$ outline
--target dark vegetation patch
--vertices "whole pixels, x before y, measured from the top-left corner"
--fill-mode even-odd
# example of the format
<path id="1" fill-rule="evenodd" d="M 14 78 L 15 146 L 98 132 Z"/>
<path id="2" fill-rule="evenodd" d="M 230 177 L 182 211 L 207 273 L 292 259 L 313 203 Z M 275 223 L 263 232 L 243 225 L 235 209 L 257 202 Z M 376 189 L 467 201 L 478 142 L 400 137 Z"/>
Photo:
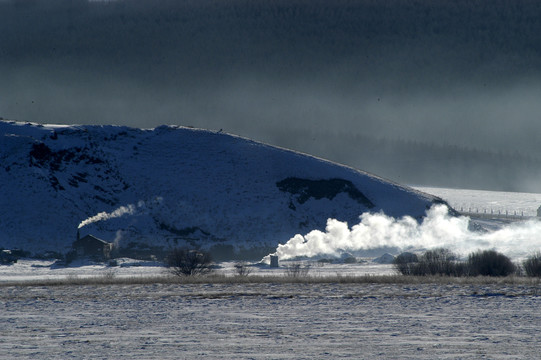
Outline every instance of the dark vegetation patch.
<path id="1" fill-rule="evenodd" d="M 180 277 L 200 275 L 209 274 L 212 270 L 212 257 L 208 252 L 196 250 L 183 249 L 175 248 L 166 256 L 166 263 L 169 270 L 173 275 Z"/>
<path id="2" fill-rule="evenodd" d="M 483 251 L 478 251 L 469 255 L 468 258 L 467 265 L 469 269 L 469 274 L 472 276 L 507 276 L 514 273 L 517 269 L 517 268 L 510 258 L 494 250 L 487 250 Z"/>
<path id="3" fill-rule="evenodd" d="M 356 201 L 360 204 L 368 208 L 372 208 L 375 206 L 362 192 L 358 190 L 352 182 L 347 180 L 336 178 L 330 179 L 312 180 L 293 177 L 289 177 L 276 183 L 277 186 L 280 191 L 290 193 L 300 205 L 312 198 L 318 200 L 325 198 L 331 200 L 341 193 L 345 193 L 352 199 Z M 296 207 L 291 202 L 290 208 L 294 209 Z"/>
<path id="4" fill-rule="evenodd" d="M 78 187 L 79 183 L 84 182 L 82 183 L 86 183 L 88 182 L 87 177 L 88 177 L 88 173 L 84 172 L 79 172 L 74 175 L 68 180 L 69 185 L 73 187 Z"/>
<path id="5" fill-rule="evenodd" d="M 34 143 L 30 152 L 30 161 L 31 165 L 44 167 L 48 166 L 51 170 L 56 171 L 62 168 L 63 163 L 71 163 L 102 164 L 105 162 L 98 158 L 87 155 L 85 149 L 79 147 L 75 147 L 70 149 L 64 149 L 57 151 L 53 151 L 44 143 Z"/>
<path id="6" fill-rule="evenodd" d="M 76 147 L 54 151 L 43 142 L 33 143 L 29 156 L 30 166 L 40 167 L 49 171 L 49 181 L 51 186 L 56 190 L 64 190 L 67 185 L 76 188 L 82 183 L 88 183 L 91 179 L 94 173 L 101 182 L 106 181 L 108 185 L 101 187 L 94 186 L 94 189 L 98 190 L 105 194 L 105 197 L 101 196 L 96 197 L 96 199 L 108 204 L 116 204 L 116 199 L 108 199 L 110 191 L 117 193 L 129 188 L 129 184 L 124 181 L 115 169 L 110 166 L 103 160 L 98 157 L 90 155 L 88 147 Z M 94 169 L 90 173 L 85 171 L 74 172 L 63 185 L 55 175 L 56 172 L 69 172 L 70 168 L 72 164 L 78 164 L 87 165 Z M 112 187 L 111 180 L 115 183 Z M 105 190 L 106 188 L 111 190 Z"/>
<path id="7" fill-rule="evenodd" d="M 212 234 L 196 226 L 187 227 L 181 228 L 176 228 L 175 226 L 167 224 L 163 222 L 158 221 L 154 219 L 160 229 L 167 231 L 173 235 L 172 239 L 176 246 L 179 242 L 179 240 L 190 245 L 190 247 L 196 248 L 200 248 L 200 240 L 207 239 L 211 239 L 216 240 L 212 235 Z"/>
<path id="8" fill-rule="evenodd" d="M 424 276 L 450 276 L 454 277 L 473 276 L 504 277 L 516 274 L 519 269 L 508 257 L 494 250 L 488 250 L 478 251 L 470 254 L 466 261 L 460 261 L 457 255 L 445 248 L 439 248 L 437 249 L 429 250 L 419 256 L 409 253 L 404 253 L 396 257 L 394 263 L 396 270 L 403 275 Z"/>
<path id="9" fill-rule="evenodd" d="M 541 277 L 541 252 L 536 252 L 536 253 L 527 258 L 523 263 L 524 270 L 526 274 L 527 275 L 531 277 Z"/>
<path id="10" fill-rule="evenodd" d="M 100 196 L 101 195 L 94 195 L 93 198 L 105 204 L 112 206 L 117 206 L 119 202 L 119 199 L 115 197 L 108 198 Z"/>
<path id="11" fill-rule="evenodd" d="M 182 237 L 186 237 L 194 234 L 198 231 L 202 233 L 203 235 L 210 236 L 211 234 L 207 232 L 196 226 L 188 227 L 183 228 L 179 229 L 171 225 L 166 224 L 162 222 L 159 225 L 160 229 L 165 230 L 169 232 Z"/>

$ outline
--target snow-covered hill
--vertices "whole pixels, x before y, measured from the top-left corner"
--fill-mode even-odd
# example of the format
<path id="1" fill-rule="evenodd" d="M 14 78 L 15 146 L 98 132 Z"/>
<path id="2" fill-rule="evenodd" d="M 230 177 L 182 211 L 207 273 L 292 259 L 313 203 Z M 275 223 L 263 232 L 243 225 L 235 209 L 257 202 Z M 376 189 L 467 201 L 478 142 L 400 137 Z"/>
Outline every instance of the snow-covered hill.
<path id="1" fill-rule="evenodd" d="M 410 215 L 419 218 L 432 203 L 440 200 L 431 196 L 360 171 L 303 154 L 263 144 L 228 134 L 184 127 L 164 126 L 147 130 L 114 126 L 81 126 L 47 125 L 0 121 L 0 248 L 21 248 L 35 254 L 50 251 L 63 253 L 69 250 L 79 227 L 82 235 L 93 234 L 122 248 L 167 248 L 177 246 L 203 247 L 228 257 L 234 252 L 256 256 L 285 242 L 296 234 L 324 228 L 328 217 L 356 224 L 360 213 L 382 211 L 391 216 Z"/>

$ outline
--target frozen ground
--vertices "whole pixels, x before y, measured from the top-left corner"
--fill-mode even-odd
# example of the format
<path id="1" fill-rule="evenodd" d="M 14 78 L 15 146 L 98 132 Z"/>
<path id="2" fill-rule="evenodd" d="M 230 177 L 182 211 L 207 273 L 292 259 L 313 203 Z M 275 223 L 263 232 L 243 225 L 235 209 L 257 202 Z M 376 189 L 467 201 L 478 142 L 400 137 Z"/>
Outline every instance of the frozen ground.
<path id="1" fill-rule="evenodd" d="M 496 285 L 440 285 L 298 284 L 184 285 L 157 285 L 18 287 L 2 287 L 0 297 L 0 357 L 14 359 L 67 359 L 71 358 L 152 359 L 404 359 L 537 359 L 541 335 L 539 331 L 541 298 L 536 287 Z"/>

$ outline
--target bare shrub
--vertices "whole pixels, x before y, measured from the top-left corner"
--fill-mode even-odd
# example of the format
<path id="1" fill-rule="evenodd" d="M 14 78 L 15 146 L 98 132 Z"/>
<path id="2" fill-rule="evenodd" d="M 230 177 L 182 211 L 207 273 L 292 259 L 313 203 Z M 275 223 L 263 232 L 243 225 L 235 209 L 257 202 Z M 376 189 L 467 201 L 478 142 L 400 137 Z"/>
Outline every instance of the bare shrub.
<path id="1" fill-rule="evenodd" d="M 471 253 L 468 257 L 467 265 L 469 270 L 469 274 L 473 276 L 507 276 L 516 272 L 516 267 L 513 263 L 510 258 L 494 250 L 486 250 L 473 253 Z"/>
<path id="2" fill-rule="evenodd" d="M 102 276 L 103 280 L 107 282 L 112 282 L 113 280 L 116 276 L 117 275 L 115 270 L 113 269 L 109 269 L 103 273 Z"/>
<path id="3" fill-rule="evenodd" d="M 463 262 L 459 262 L 456 254 L 445 248 L 437 248 L 439 249 L 428 250 L 419 257 L 414 254 L 408 253 L 401 254 L 395 259 L 394 264 L 395 268 L 403 275 L 420 276 L 432 276 L 436 275 L 441 276 L 462 276 L 467 274 L 467 268 Z"/>
<path id="4" fill-rule="evenodd" d="M 527 276 L 532 277 L 541 277 L 541 251 L 540 253 L 539 251 L 534 254 L 526 259 L 523 263 L 524 270 Z"/>
<path id="5" fill-rule="evenodd" d="M 419 257 L 417 263 L 409 257 L 399 255 L 395 260 L 395 267 L 402 275 L 425 276 L 453 276 L 457 277 L 464 276 L 507 276 L 516 273 L 517 268 L 508 257 L 493 250 L 478 251 L 469 255 L 467 261 L 459 261 L 457 255 L 445 248 L 438 248 L 440 249 L 429 250 Z M 539 269 L 541 272 L 541 255 L 539 255 Z"/>
<path id="6" fill-rule="evenodd" d="M 181 249 L 177 248 L 172 250 L 170 254 L 166 258 L 166 263 L 171 273 L 177 276 L 193 276 L 207 274 L 211 272 L 212 268 L 212 260 L 210 254 L 207 252 L 195 250 Z"/>
<path id="7" fill-rule="evenodd" d="M 426 251 L 421 257 L 419 262 L 421 273 L 416 275 L 444 275 L 449 276 L 454 275 L 454 276 L 462 274 L 457 274 L 457 256 L 448 249 L 442 248 L 431 250 Z"/>
<path id="8" fill-rule="evenodd" d="M 285 275 L 290 278 L 297 278 L 306 277 L 308 274 L 310 270 L 310 265 L 306 265 L 304 266 L 298 263 L 293 263 L 295 264 L 290 264 L 286 266 L 285 271 Z"/>
<path id="9" fill-rule="evenodd" d="M 405 275 L 413 275 L 415 266 L 417 266 L 418 260 L 419 262 L 417 255 L 413 253 L 405 252 L 399 255 L 394 259 L 393 264 L 395 268 L 400 274 Z"/>
<path id="10" fill-rule="evenodd" d="M 245 261 L 237 261 L 234 266 L 237 276 L 239 276 L 243 277 L 247 276 L 251 273 L 251 269 Z"/>

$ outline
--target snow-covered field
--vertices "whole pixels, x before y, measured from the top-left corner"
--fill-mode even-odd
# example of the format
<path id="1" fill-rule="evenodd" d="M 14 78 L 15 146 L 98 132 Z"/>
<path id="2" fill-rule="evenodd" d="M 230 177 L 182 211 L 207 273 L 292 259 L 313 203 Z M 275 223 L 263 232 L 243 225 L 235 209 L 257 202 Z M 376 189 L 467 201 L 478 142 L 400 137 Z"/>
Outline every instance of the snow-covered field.
<path id="1" fill-rule="evenodd" d="M 0 266 L 0 358 L 51 359 L 85 358 L 138 359 L 331 359 L 339 358 L 363 359 L 530 359 L 538 357 L 541 296 L 540 285 L 478 284 L 345 284 L 329 283 L 295 284 L 271 283 L 261 284 L 187 284 L 15 286 L 8 282 L 40 279 L 96 276 L 141 277 L 164 274 L 164 267 L 123 259 L 114 267 L 84 264 L 67 268 L 55 267 L 52 261 L 21 260 L 12 266 Z M 465 199 L 480 205 L 495 203 L 507 209 L 536 209 L 539 196 L 507 193 L 475 192 L 488 197 L 464 195 L 459 191 L 440 189 L 431 192 L 442 197 L 453 205 Z M 356 264 L 311 264 L 310 276 L 336 275 L 393 274 L 392 266 L 375 264 L 369 261 Z M 284 275 L 284 268 L 274 269 L 259 266 L 252 269 L 254 275 Z M 221 263 L 217 272 L 227 275 L 234 275 L 234 263 Z"/>
<path id="2" fill-rule="evenodd" d="M 495 285 L 458 285 L 296 284 L 173 285 L 147 285 L 22 287 L 2 287 L 0 297 L 0 357 L 12 359 L 235 359 L 468 359 L 533 359 L 538 357 L 541 298 L 535 287 Z"/>
<path id="3" fill-rule="evenodd" d="M 168 274 L 167 269 L 161 263 L 122 259 L 118 260 L 118 266 L 110 266 L 103 264 L 82 263 L 77 266 L 64 267 L 55 265 L 54 260 L 37 260 L 21 259 L 17 263 L 7 266 L 0 266 L 0 285 L 11 284 L 29 281 L 35 281 L 57 279 L 81 279 L 93 277 L 139 278 L 145 278 L 162 276 Z M 321 263 L 314 261 L 294 261 L 282 262 L 280 268 L 271 268 L 266 265 L 247 264 L 250 275 L 261 276 L 281 276 L 285 275 L 288 265 L 295 264 L 300 264 L 302 268 L 309 267 L 308 275 L 316 277 L 325 277 L 338 275 L 347 276 L 370 275 L 391 275 L 396 273 L 391 265 L 374 263 L 371 259 L 364 259 L 364 262 L 351 264 L 331 263 Z M 237 275 L 235 262 L 224 262 L 218 264 L 214 272 L 219 275 L 233 276 Z"/>
<path id="4" fill-rule="evenodd" d="M 504 192 L 481 190 L 454 189 L 448 188 L 419 187 L 415 187 L 416 189 L 442 198 L 458 211 L 473 213 L 483 213 L 505 214 L 506 212 L 510 215 L 537 216 L 537 210 L 541 205 L 541 194 L 531 193 Z"/>

